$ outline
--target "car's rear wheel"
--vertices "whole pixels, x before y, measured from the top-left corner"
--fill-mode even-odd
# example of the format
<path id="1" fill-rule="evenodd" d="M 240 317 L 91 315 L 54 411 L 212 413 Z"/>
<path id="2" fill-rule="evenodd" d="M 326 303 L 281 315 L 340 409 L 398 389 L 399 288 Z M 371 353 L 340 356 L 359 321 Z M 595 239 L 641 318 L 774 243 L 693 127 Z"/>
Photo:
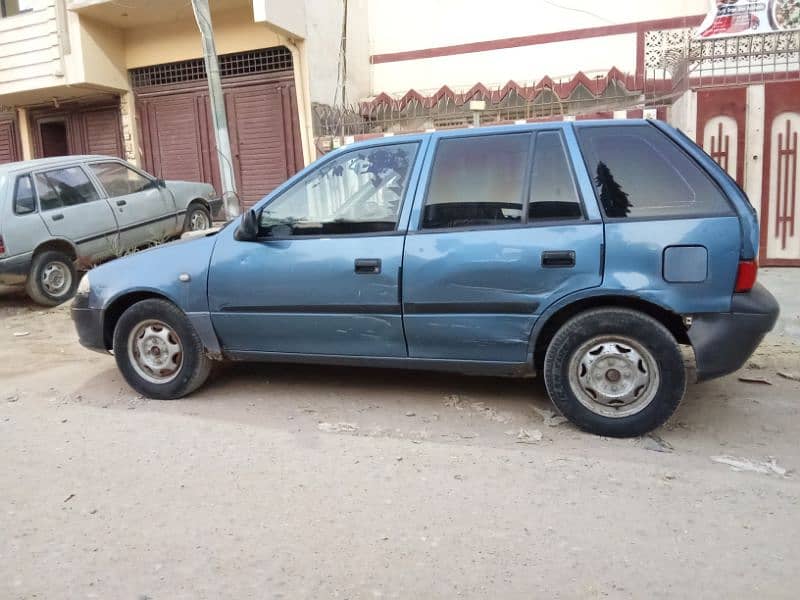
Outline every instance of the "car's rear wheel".
<path id="1" fill-rule="evenodd" d="M 161 299 L 148 299 L 135 303 L 123 313 L 115 327 L 113 343 L 114 353 L 118 367 L 131 387 L 144 396 L 156 399 L 177 399 L 194 391 L 206 381 L 211 369 L 211 362 L 204 352 L 202 342 L 185 314 L 172 303 Z"/>
<path id="2" fill-rule="evenodd" d="M 26 284 L 26 292 L 33 301 L 44 306 L 56 306 L 68 300 L 74 295 L 78 282 L 77 272 L 73 260 L 68 255 L 59 251 L 49 250 L 35 254 Z"/>
<path id="3" fill-rule="evenodd" d="M 622 437 L 641 435 L 662 425 L 676 410 L 685 392 L 686 374 L 680 349 L 672 334 L 660 323 L 648 315 L 633 310 L 618 308 L 602 308 L 581 313 L 563 325 L 550 342 L 544 362 L 544 376 L 549 395 L 562 414 L 581 429 L 595 434 Z"/>
<path id="4" fill-rule="evenodd" d="M 184 232 L 193 231 L 200 231 L 208 229 L 211 227 L 212 221 L 210 213 L 205 207 L 198 204 L 194 204 L 189 207 L 187 211 L 183 230 Z"/>

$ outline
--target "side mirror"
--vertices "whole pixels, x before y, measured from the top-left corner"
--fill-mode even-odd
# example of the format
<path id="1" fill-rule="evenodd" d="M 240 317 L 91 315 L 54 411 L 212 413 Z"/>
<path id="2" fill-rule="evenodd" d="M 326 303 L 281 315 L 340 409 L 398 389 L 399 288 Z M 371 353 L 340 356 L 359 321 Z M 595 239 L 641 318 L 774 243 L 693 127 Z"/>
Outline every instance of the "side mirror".
<path id="1" fill-rule="evenodd" d="M 161 188 L 166 188 L 166 183 L 164 179 L 160 178 L 159 178 L 155 180 L 156 187 Z"/>
<path id="2" fill-rule="evenodd" d="M 258 238 L 259 228 L 259 221 L 258 216 L 255 210 L 251 209 L 244 213 L 234 235 L 235 239 L 239 241 L 254 241 Z"/>

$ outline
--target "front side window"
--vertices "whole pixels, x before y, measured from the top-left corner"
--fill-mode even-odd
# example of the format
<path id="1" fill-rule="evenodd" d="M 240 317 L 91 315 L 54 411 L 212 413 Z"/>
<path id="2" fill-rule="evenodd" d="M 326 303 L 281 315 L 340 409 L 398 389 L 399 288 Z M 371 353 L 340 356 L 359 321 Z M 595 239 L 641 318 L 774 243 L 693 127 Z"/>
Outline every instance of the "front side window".
<path id="1" fill-rule="evenodd" d="M 522 222 L 523 206 L 523 193 L 531 134 L 519 134 L 500 134 L 472 137 L 445 139 L 439 142 L 432 168 L 423 217 L 423 228 L 432 229 L 517 224 Z"/>
<path id="2" fill-rule="evenodd" d="M 680 216 L 707 216 L 733 214 L 727 200 L 706 173 L 661 132 L 649 125 L 635 126 L 601 126 L 580 128 L 578 134 L 584 156 L 606 216 L 612 218 L 650 218 Z"/>
<path id="3" fill-rule="evenodd" d="M 583 215 L 581 204 L 572 174 L 569 161 L 560 131 L 546 131 L 537 134 L 533 158 L 532 175 L 528 209 L 528 221 L 545 220 L 581 219 Z"/>
<path id="4" fill-rule="evenodd" d="M 14 212 L 17 214 L 28 214 L 36 211 L 36 199 L 30 175 L 26 175 L 17 178 L 15 187 L 14 204 Z"/>
<path id="5" fill-rule="evenodd" d="M 119 163 L 113 162 L 106 163 L 93 163 L 88 165 L 100 182 L 110 198 L 132 194 L 143 191 L 153 185 L 152 181 L 128 167 Z"/>
<path id="6" fill-rule="evenodd" d="M 98 193 L 86 174 L 80 167 L 70 167 L 35 174 L 35 184 L 39 197 L 41 207 L 43 211 L 79 205 L 87 202 L 91 202 L 99 199 Z"/>
<path id="7" fill-rule="evenodd" d="M 315 235 L 372 233 L 392 231 L 396 229 L 403 200 L 418 146 L 417 142 L 382 146 L 348 152 L 314 170 L 266 206 L 260 216 L 261 235 L 272 237 Z"/>

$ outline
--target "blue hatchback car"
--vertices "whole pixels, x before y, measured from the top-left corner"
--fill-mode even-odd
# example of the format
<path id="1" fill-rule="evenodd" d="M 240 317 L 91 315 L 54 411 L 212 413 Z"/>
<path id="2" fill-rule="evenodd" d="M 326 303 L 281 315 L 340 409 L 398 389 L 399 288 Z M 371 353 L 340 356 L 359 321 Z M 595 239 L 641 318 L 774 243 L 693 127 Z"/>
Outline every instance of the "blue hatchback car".
<path id="1" fill-rule="evenodd" d="M 172 400 L 190 393 L 204 383 L 214 360 L 298 362 L 446 370 L 465 373 L 526 377 L 540 372 L 557 409 L 583 430 L 610 436 L 637 436 L 666 422 L 683 397 L 688 377 L 681 346 L 693 349 L 697 381 L 714 378 L 739 369 L 775 323 L 779 307 L 771 294 L 756 282 L 758 219 L 742 190 L 709 156 L 676 130 L 661 122 L 635 120 L 537 124 L 388 137 L 342 148 L 307 167 L 218 233 L 149 250 L 93 269 L 80 283 L 72 312 L 82 345 L 113 354 L 128 384 L 147 397 Z"/>

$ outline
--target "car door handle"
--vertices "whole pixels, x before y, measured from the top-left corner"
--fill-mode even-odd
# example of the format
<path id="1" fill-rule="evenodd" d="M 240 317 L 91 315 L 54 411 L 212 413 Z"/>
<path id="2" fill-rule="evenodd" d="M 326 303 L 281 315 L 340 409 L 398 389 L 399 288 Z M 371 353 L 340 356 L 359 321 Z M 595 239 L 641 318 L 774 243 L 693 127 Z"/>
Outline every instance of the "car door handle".
<path id="1" fill-rule="evenodd" d="M 379 274 L 381 271 L 381 259 L 355 259 L 354 266 L 354 271 L 358 274 Z"/>
<path id="2" fill-rule="evenodd" d="M 543 251 L 541 257 L 541 266 L 547 268 L 571 268 L 575 266 L 576 262 L 576 256 L 575 251 L 571 250 L 566 251 Z"/>
<path id="3" fill-rule="evenodd" d="M 60 213 L 59 213 L 52 215 L 52 221 L 58 221 L 63 219 L 64 217 L 64 215 Z"/>
<path id="4" fill-rule="evenodd" d="M 126 205 L 128 203 L 124 200 L 117 200 L 116 203 L 116 205 L 121 207 Z"/>

